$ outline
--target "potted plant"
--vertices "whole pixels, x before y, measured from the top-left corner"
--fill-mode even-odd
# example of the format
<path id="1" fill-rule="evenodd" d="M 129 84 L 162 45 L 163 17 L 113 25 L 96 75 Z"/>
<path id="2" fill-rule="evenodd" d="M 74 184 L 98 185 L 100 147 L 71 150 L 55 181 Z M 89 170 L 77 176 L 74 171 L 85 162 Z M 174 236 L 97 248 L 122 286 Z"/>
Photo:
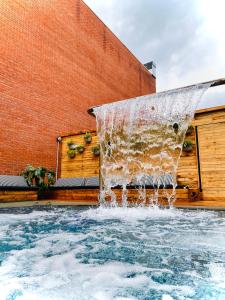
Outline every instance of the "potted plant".
<path id="1" fill-rule="evenodd" d="M 69 140 L 71 141 L 67 142 L 67 147 L 68 145 L 69 150 L 75 150 L 76 148 L 76 146 L 74 142 L 72 141 L 74 140 Z"/>
<path id="2" fill-rule="evenodd" d="M 173 129 L 176 135 L 178 133 L 179 127 L 178 123 L 175 122 L 173 125 Z"/>
<path id="3" fill-rule="evenodd" d="M 76 150 L 77 148 L 78 153 L 83 153 L 85 149 L 85 147 L 84 146 L 80 144 L 81 145 L 77 145 Z"/>
<path id="4" fill-rule="evenodd" d="M 44 167 L 33 167 L 32 165 L 28 165 L 25 169 L 21 174 L 25 179 L 28 185 L 30 186 L 34 186 L 38 188 L 39 194 L 43 191 L 49 188 L 49 186 L 53 185 L 55 182 L 55 172 Z"/>
<path id="5" fill-rule="evenodd" d="M 92 140 L 92 136 L 90 132 L 86 132 L 84 136 L 84 139 L 86 144 L 90 144 Z"/>
<path id="6" fill-rule="evenodd" d="M 188 128 L 186 132 L 186 134 L 187 136 L 192 134 L 194 129 L 193 125 L 189 125 L 191 126 L 188 126 Z"/>
<path id="7" fill-rule="evenodd" d="M 97 145 L 93 147 L 92 148 L 92 152 L 94 156 L 99 156 L 100 154 L 100 147 L 101 146 Z"/>
<path id="8" fill-rule="evenodd" d="M 67 152 L 67 156 L 71 159 L 75 157 L 76 155 L 76 150 L 72 149 L 69 149 Z"/>
<path id="9" fill-rule="evenodd" d="M 193 144 L 192 141 L 188 140 L 185 140 L 183 144 L 183 151 L 187 152 L 191 152 L 193 148 Z"/>

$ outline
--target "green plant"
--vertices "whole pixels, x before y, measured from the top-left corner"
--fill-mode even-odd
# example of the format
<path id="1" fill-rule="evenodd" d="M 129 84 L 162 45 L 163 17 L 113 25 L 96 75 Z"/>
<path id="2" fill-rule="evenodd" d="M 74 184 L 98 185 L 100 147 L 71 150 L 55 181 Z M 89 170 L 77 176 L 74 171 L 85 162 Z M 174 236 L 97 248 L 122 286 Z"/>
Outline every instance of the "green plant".
<path id="1" fill-rule="evenodd" d="M 78 145 L 77 144 L 76 149 L 79 153 L 83 153 L 85 149 L 84 145 Z"/>
<path id="2" fill-rule="evenodd" d="M 53 170 L 49 170 L 47 173 L 47 177 L 49 186 L 52 185 L 54 185 L 55 181 L 55 172 Z"/>
<path id="3" fill-rule="evenodd" d="M 75 157 L 76 155 L 76 150 L 74 149 L 69 149 L 67 152 L 67 156 L 71 159 Z"/>
<path id="4" fill-rule="evenodd" d="M 43 167 L 36 167 L 36 168 L 31 165 L 27 165 L 25 169 L 21 174 L 25 179 L 28 185 L 30 186 L 34 186 L 39 188 L 39 191 L 47 188 L 55 183 L 55 172 L 52 170 L 48 170 L 47 168 Z"/>
<path id="5" fill-rule="evenodd" d="M 92 152 L 94 156 L 99 156 L 100 154 L 100 147 L 101 146 L 97 145 L 93 147 L 92 148 Z"/>
<path id="6" fill-rule="evenodd" d="M 186 132 L 186 134 L 187 136 L 192 134 L 194 129 L 193 125 L 189 125 L 191 126 L 188 126 L 188 128 Z"/>
<path id="7" fill-rule="evenodd" d="M 193 147 L 193 145 L 192 141 L 188 140 L 185 140 L 183 144 L 183 150 L 186 152 L 191 152 Z"/>
<path id="8" fill-rule="evenodd" d="M 92 140 L 92 136 L 90 132 L 86 132 L 84 136 L 84 139 L 86 144 L 90 144 Z"/>

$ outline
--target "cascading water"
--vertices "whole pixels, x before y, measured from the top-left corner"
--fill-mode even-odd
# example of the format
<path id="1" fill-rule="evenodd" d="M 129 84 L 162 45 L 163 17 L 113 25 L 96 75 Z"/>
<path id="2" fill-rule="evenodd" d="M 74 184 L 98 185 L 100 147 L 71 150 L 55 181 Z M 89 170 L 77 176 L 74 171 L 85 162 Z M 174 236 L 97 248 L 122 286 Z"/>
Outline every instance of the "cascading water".
<path id="1" fill-rule="evenodd" d="M 139 195 L 139 204 L 143 204 L 158 205 L 158 201 L 159 189 L 164 198 L 168 199 L 168 204 L 171 206 L 175 198 L 175 193 L 177 184 L 176 179 L 176 173 L 184 139 L 188 126 L 193 118 L 194 112 L 201 97 L 208 88 L 210 84 L 201 84 L 193 86 L 135 98 L 103 105 L 93 109 L 96 117 L 97 127 L 97 132 L 99 140 L 101 153 L 101 162 L 100 171 L 101 175 L 100 202 L 103 205 L 118 206 L 118 200 L 116 194 L 112 188 L 117 186 L 121 186 L 121 200 L 123 206 L 127 206 L 127 186 L 132 185 L 137 187 Z M 152 188 L 149 195 L 146 194 L 145 185 L 150 185 Z M 170 189 L 166 188 L 170 185 Z"/>

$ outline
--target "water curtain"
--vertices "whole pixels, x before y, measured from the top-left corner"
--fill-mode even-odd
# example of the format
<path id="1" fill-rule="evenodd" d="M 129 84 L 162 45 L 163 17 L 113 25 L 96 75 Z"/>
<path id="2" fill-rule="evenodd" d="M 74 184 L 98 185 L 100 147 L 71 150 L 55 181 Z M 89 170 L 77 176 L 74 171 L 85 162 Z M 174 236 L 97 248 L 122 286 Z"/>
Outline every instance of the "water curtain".
<path id="1" fill-rule="evenodd" d="M 174 202 L 177 183 L 176 178 L 178 163 L 181 153 L 184 139 L 187 129 L 193 118 L 196 107 L 201 97 L 211 84 L 199 84 L 194 86 L 139 97 L 107 104 L 94 108 L 94 113 L 96 117 L 97 126 L 97 130 L 100 146 L 101 155 L 100 172 L 101 176 L 100 195 L 100 203 L 103 205 L 118 206 L 118 201 L 114 188 L 120 186 L 122 192 L 120 199 L 123 206 L 127 206 L 127 187 L 132 186 L 138 188 L 138 203 L 143 204 L 158 205 L 159 188 L 163 197 L 167 199 L 169 206 Z M 149 186 L 151 191 L 150 195 L 146 195 L 146 186 Z"/>

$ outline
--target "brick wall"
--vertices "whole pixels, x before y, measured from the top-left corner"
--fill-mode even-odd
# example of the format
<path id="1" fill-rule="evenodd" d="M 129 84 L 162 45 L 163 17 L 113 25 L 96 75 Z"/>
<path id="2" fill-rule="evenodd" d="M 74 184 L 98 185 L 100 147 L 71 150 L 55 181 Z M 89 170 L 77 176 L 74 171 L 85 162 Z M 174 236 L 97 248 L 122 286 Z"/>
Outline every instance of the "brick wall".
<path id="1" fill-rule="evenodd" d="M 36 165 L 42 165 L 54 168 L 56 159 L 56 137 L 62 133 L 75 131 L 95 127 L 95 120 L 86 113 L 88 108 L 99 104 L 155 92 L 155 80 L 151 75 L 129 51 L 81 0 L 6 0 L 0 2 L 0 174 L 17 174 L 29 163 Z"/>

